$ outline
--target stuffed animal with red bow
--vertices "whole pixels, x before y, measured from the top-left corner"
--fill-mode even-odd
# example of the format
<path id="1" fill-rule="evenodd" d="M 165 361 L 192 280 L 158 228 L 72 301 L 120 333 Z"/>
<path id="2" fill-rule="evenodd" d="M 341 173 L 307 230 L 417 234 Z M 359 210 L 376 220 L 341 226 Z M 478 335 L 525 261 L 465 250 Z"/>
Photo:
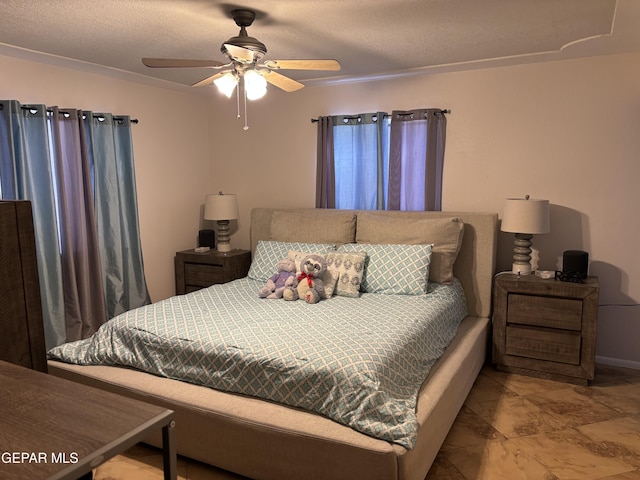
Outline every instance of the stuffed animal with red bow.
<path id="1" fill-rule="evenodd" d="M 300 263 L 300 270 L 292 286 L 286 288 L 283 294 L 284 300 L 291 300 L 304 299 L 307 303 L 314 304 L 326 297 L 324 286 L 321 276 L 326 271 L 327 267 L 326 262 L 323 256 L 315 254 L 310 254 L 303 257 Z"/>

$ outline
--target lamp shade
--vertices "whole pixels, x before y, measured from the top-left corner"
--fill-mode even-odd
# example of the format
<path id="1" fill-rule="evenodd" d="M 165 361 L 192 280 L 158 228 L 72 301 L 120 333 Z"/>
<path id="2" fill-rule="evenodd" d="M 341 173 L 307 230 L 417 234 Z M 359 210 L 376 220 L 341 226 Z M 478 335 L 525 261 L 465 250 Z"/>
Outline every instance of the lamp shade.
<path id="1" fill-rule="evenodd" d="M 508 198 L 505 204 L 501 226 L 501 230 L 505 232 L 532 234 L 539 234 L 548 233 L 550 229 L 549 200 L 533 199 L 527 196 L 524 198 Z"/>
<path id="2" fill-rule="evenodd" d="M 209 220 L 230 220 L 238 218 L 238 213 L 237 198 L 235 194 L 223 194 L 221 192 L 218 194 L 211 194 L 206 196 L 204 211 L 204 219 Z"/>

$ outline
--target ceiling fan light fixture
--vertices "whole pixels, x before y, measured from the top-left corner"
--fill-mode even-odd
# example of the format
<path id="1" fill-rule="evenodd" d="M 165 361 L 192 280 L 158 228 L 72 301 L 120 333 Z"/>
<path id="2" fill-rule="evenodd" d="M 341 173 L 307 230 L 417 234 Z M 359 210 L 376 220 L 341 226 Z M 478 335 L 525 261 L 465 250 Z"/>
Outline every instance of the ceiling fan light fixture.
<path id="1" fill-rule="evenodd" d="M 262 98 L 266 94 L 267 88 L 267 82 L 265 78 L 259 73 L 255 70 L 251 69 L 245 72 L 243 76 L 244 80 L 244 85 L 246 93 L 247 99 L 252 100 L 256 100 Z"/>
<path id="2" fill-rule="evenodd" d="M 293 92 L 305 86 L 301 82 L 273 70 L 323 70 L 340 71 L 340 63 L 334 59 L 315 59 L 263 60 L 268 48 L 261 42 L 247 33 L 247 27 L 251 26 L 256 16 L 255 11 L 244 8 L 235 8 L 229 13 L 240 30 L 237 36 L 230 38 L 220 46 L 220 51 L 229 60 L 226 64 L 216 60 L 205 60 L 162 58 L 142 58 L 143 64 L 151 68 L 211 68 L 219 71 L 193 84 L 193 88 L 208 85 L 213 82 L 221 93 L 229 99 L 236 92 L 238 111 L 238 118 L 241 118 L 241 100 L 244 104 L 245 130 L 247 130 L 247 100 L 258 100 L 267 94 L 267 83 L 286 92 Z"/>
<path id="3" fill-rule="evenodd" d="M 238 77 L 233 73 L 229 72 L 224 75 L 214 80 L 214 84 L 215 84 L 219 91 L 229 98 L 230 98 L 234 91 L 238 83 Z"/>

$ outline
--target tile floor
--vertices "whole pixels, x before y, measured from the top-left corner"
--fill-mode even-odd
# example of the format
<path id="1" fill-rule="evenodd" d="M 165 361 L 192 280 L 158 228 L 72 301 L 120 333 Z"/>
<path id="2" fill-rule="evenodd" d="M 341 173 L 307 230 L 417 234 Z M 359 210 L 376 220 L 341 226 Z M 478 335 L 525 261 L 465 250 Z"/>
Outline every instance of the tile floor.
<path id="1" fill-rule="evenodd" d="M 483 369 L 454 424 L 425 480 L 539 480 L 640 480 L 640 370 L 596 365 L 596 379 L 586 387 L 498 372 L 488 365 Z M 94 474 L 95 480 L 162 479 L 162 460 L 158 450 L 143 445 L 139 445 L 99 467 Z M 197 480 L 239 480 L 243 478 L 179 456 L 178 473 L 180 479 Z"/>

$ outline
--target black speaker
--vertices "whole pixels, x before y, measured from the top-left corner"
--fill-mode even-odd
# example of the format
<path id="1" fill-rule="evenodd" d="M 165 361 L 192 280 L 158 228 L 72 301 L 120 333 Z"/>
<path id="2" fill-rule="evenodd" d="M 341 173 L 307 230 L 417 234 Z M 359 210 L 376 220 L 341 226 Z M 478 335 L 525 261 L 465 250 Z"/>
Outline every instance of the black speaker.
<path id="1" fill-rule="evenodd" d="M 214 230 L 200 230 L 198 237 L 198 247 L 206 247 L 215 248 L 215 234 Z"/>
<path id="2" fill-rule="evenodd" d="M 575 279 L 582 280 L 587 278 L 588 274 L 588 253 L 580 250 L 568 250 L 563 253 L 563 267 L 562 274 L 569 279 Z"/>

